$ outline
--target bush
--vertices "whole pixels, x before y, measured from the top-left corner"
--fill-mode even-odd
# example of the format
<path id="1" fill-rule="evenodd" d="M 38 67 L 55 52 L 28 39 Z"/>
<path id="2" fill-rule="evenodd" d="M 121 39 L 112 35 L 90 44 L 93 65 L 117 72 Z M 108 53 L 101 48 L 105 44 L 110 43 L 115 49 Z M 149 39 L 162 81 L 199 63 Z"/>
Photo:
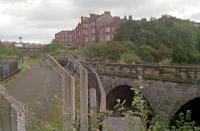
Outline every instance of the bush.
<path id="1" fill-rule="evenodd" d="M 142 63 L 142 60 L 134 53 L 129 52 L 129 53 L 122 54 L 120 57 L 119 63 L 123 63 L 136 64 Z"/>
<path id="2" fill-rule="evenodd" d="M 100 43 L 94 44 L 89 47 L 85 48 L 83 51 L 83 55 L 85 55 L 88 59 L 92 60 L 91 59 L 103 61 L 118 62 L 120 60 L 121 54 L 124 54 L 128 52 L 131 52 L 132 48 L 132 46 L 128 43 L 111 42 L 107 43 Z"/>
<path id="3" fill-rule="evenodd" d="M 60 42 L 56 40 L 53 40 L 51 43 L 51 44 L 45 46 L 44 51 L 44 52 L 52 55 L 56 55 L 60 53 L 66 53 L 68 50 L 67 46 L 63 43 Z"/>

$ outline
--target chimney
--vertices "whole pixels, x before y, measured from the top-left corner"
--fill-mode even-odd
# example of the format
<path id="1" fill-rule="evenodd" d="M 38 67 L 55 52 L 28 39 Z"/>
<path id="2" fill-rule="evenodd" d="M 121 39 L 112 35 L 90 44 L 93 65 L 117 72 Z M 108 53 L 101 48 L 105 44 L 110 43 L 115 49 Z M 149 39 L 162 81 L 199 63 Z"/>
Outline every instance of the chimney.
<path id="1" fill-rule="evenodd" d="M 82 15 L 81 18 L 81 24 L 84 20 L 84 17 Z"/>
<path id="2" fill-rule="evenodd" d="M 116 17 L 115 15 L 114 19 L 115 23 L 117 21 L 120 21 L 120 17 Z"/>
<path id="3" fill-rule="evenodd" d="M 132 19 L 132 15 L 129 15 L 129 21 L 130 21 L 134 20 Z"/>
<path id="4" fill-rule="evenodd" d="M 95 18 L 96 15 L 94 14 L 90 14 L 90 18 L 92 19 Z"/>
<path id="5" fill-rule="evenodd" d="M 104 14 L 109 15 L 111 15 L 110 11 L 105 11 Z"/>

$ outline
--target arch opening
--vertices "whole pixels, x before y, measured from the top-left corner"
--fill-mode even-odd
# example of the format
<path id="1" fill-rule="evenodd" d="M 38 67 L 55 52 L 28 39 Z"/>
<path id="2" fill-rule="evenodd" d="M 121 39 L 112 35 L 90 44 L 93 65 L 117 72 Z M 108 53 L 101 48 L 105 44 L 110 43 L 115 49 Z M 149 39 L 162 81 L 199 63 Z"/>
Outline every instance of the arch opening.
<path id="1" fill-rule="evenodd" d="M 171 121 L 171 125 L 176 126 L 176 120 L 179 120 L 179 115 L 180 113 L 184 113 L 184 116 L 185 118 L 188 110 L 191 112 L 191 120 L 187 122 L 193 122 L 191 121 L 195 122 L 195 126 L 200 126 L 200 98 L 196 98 L 188 102 L 179 109 L 175 114 Z"/>
<path id="2" fill-rule="evenodd" d="M 117 112 L 117 108 L 116 110 L 115 107 L 117 104 L 117 99 L 120 99 L 122 101 L 126 100 L 125 105 L 124 103 L 124 107 L 128 110 L 132 109 L 132 101 L 134 97 L 134 93 L 131 89 L 131 86 L 124 85 L 120 85 L 122 86 L 119 86 L 113 89 L 107 96 L 107 102 L 106 104 L 107 110 L 113 111 L 113 116 L 119 117 L 117 116 L 122 116 L 122 115 L 118 110 Z"/>

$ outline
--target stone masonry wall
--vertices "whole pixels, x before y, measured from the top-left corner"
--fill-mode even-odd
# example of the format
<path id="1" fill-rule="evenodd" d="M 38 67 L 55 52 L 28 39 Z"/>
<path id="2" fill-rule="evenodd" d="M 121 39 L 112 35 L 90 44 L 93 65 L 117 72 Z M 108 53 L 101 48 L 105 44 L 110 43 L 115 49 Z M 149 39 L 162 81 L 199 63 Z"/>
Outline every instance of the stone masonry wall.
<path id="1" fill-rule="evenodd" d="M 172 81 L 176 82 L 193 83 L 200 83 L 200 67 L 196 66 L 170 66 L 150 65 L 134 65 L 120 64 L 116 64 L 96 63 L 90 63 L 90 65 L 92 65 L 100 75 L 105 75 L 118 76 L 122 77 L 135 78 L 139 76 L 137 75 L 142 75 L 143 79 L 150 80 L 155 80 Z"/>
<path id="2" fill-rule="evenodd" d="M 143 87 L 142 92 L 145 98 L 149 103 L 150 104 L 152 109 L 156 116 L 162 119 L 169 120 L 170 120 L 181 107 L 182 106 L 188 102 L 196 98 L 200 97 L 200 84 L 198 83 L 193 84 L 189 83 L 179 83 L 167 81 L 151 80 L 144 80 L 142 83 Z M 116 76 L 101 75 L 100 77 L 104 88 L 106 92 L 106 96 L 107 95 L 115 88 L 125 85 L 136 88 L 140 85 L 138 79 L 132 78 L 124 78 Z"/>

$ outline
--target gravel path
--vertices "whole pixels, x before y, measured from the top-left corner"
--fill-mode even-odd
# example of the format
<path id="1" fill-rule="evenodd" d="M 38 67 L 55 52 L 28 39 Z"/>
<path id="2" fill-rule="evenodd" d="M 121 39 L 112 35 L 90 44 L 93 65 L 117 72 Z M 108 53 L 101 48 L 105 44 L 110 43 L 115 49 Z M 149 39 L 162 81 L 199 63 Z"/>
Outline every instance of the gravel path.
<path id="1" fill-rule="evenodd" d="M 61 79 L 58 74 L 54 72 L 51 68 L 41 66 L 39 62 L 31 62 L 31 66 L 32 66 L 31 70 L 24 76 L 13 84 L 8 87 L 7 88 L 8 93 L 12 96 L 17 100 L 22 102 L 22 103 L 30 105 L 30 106 L 34 112 L 36 112 L 39 104 L 43 105 L 43 107 L 47 110 L 52 107 L 53 103 L 53 99 L 55 95 L 60 95 L 61 93 Z"/>

